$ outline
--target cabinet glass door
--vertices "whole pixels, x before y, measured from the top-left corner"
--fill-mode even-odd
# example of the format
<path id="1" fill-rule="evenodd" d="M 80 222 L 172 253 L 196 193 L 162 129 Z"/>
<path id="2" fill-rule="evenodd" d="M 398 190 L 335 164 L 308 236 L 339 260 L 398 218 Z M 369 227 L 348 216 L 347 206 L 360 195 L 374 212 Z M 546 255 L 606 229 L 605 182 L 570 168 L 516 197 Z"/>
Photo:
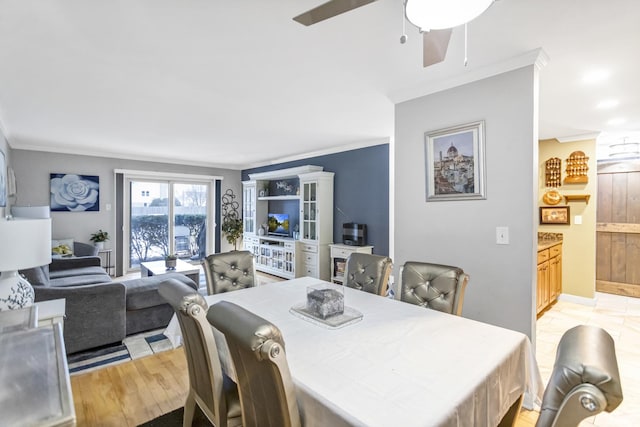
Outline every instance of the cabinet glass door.
<path id="1" fill-rule="evenodd" d="M 302 239 L 317 240 L 317 204 L 316 200 L 317 192 L 317 183 L 315 182 L 303 183 L 303 232 Z"/>
<path id="2" fill-rule="evenodd" d="M 256 199 L 255 197 L 256 193 L 256 189 L 255 185 L 245 185 L 243 192 L 243 199 L 244 213 L 243 211 L 244 232 L 251 233 L 255 233 L 255 217 L 256 205 L 255 207 Z"/>

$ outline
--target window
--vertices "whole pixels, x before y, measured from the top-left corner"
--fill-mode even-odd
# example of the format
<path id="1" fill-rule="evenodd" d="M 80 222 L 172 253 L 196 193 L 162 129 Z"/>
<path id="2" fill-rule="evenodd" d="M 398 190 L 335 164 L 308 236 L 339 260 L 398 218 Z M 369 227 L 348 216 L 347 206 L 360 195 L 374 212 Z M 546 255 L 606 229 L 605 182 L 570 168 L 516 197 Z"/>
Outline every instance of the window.
<path id="1" fill-rule="evenodd" d="M 125 270 L 138 270 L 142 261 L 163 260 L 167 254 L 177 254 L 180 259 L 197 263 L 209 252 L 213 252 L 213 233 L 206 230 L 214 230 L 214 180 L 191 180 L 189 175 L 171 177 L 163 179 L 153 175 L 147 177 L 141 176 L 125 176 L 125 202 L 128 214 L 125 218 L 124 251 Z"/>

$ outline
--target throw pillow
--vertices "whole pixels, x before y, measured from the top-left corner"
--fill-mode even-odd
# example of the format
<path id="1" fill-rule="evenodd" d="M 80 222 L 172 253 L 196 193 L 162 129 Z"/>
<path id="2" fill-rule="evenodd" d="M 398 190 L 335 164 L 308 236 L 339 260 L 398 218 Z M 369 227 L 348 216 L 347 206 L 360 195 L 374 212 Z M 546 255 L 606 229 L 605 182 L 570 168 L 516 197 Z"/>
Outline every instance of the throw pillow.
<path id="1" fill-rule="evenodd" d="M 20 271 L 20 274 L 33 286 L 49 286 L 49 265 L 45 265 L 41 266 L 23 270 Z"/>
<path id="2" fill-rule="evenodd" d="M 56 256 L 69 257 L 73 256 L 74 240 L 72 239 L 59 239 L 55 240 L 52 240 L 52 255 Z"/>

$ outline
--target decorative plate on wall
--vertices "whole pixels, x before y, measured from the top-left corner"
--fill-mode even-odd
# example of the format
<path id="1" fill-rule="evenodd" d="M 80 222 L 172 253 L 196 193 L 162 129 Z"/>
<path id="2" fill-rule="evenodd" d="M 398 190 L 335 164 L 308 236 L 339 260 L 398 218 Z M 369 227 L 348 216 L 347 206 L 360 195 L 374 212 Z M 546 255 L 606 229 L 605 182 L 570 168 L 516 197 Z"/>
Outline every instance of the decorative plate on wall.
<path id="1" fill-rule="evenodd" d="M 556 190 L 554 189 L 555 190 L 550 190 L 546 192 L 543 196 L 543 200 L 545 204 L 552 205 L 556 205 L 561 202 L 562 198 L 561 194 Z"/>

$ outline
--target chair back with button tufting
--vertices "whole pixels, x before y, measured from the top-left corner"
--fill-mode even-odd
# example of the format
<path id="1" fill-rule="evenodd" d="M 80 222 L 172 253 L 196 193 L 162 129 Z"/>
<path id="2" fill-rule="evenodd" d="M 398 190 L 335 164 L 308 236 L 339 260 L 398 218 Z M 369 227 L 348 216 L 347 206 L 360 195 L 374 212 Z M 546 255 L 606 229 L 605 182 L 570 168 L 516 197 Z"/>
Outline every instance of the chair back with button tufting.
<path id="1" fill-rule="evenodd" d="M 255 286 L 255 275 L 254 258 L 252 253 L 248 251 L 231 251 L 231 252 L 212 254 L 204 258 L 202 262 L 206 278 L 207 290 L 209 295 L 232 291 Z"/>
<path id="2" fill-rule="evenodd" d="M 389 277 L 392 266 L 392 261 L 389 257 L 356 252 L 351 254 L 347 260 L 345 272 L 345 285 L 352 288 L 375 294 L 385 296 L 387 291 Z"/>
<path id="3" fill-rule="evenodd" d="M 461 315 L 463 306 L 464 294 L 469 277 L 462 269 L 452 266 L 410 261 L 405 263 L 400 272 L 401 301 L 407 302 L 455 315 Z"/>

